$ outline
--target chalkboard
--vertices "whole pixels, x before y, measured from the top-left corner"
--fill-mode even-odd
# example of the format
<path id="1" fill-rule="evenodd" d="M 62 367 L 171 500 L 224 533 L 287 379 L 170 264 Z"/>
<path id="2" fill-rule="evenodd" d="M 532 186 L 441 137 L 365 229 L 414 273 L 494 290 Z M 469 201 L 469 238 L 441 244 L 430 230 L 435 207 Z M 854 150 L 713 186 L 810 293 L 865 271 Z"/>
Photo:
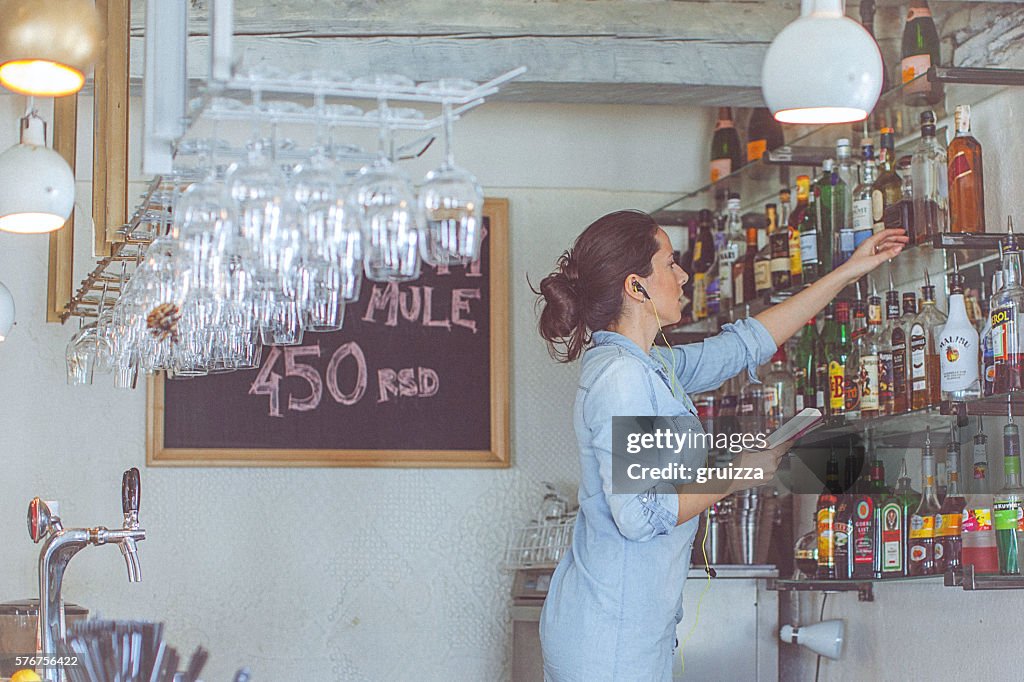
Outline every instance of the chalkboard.
<path id="1" fill-rule="evenodd" d="M 149 465 L 224 466 L 387 466 L 508 467 L 508 200 L 488 199 L 484 206 L 484 237 L 481 258 L 471 265 L 437 269 L 424 264 L 420 278 L 408 283 L 380 283 L 364 280 L 359 301 L 346 307 L 343 329 L 332 333 L 306 333 L 300 346 L 264 346 L 259 369 L 188 379 L 151 378 L 148 385 L 147 458 Z"/>

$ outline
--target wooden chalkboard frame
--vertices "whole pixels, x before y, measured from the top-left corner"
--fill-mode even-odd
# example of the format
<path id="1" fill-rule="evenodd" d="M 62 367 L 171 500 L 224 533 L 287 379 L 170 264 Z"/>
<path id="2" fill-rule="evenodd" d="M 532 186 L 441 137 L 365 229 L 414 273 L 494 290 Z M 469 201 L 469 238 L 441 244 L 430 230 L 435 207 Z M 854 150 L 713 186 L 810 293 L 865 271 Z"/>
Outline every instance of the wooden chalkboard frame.
<path id="1" fill-rule="evenodd" d="M 486 450 L 329 450 L 169 448 L 165 446 L 164 420 L 165 402 L 165 380 L 162 373 L 151 377 L 147 384 L 147 465 L 152 466 L 225 466 L 248 467 L 284 466 L 301 467 L 421 467 L 506 468 L 510 466 L 509 429 L 509 315 L 508 199 L 485 199 L 484 214 L 489 220 L 489 244 L 490 394 L 490 448 Z"/>

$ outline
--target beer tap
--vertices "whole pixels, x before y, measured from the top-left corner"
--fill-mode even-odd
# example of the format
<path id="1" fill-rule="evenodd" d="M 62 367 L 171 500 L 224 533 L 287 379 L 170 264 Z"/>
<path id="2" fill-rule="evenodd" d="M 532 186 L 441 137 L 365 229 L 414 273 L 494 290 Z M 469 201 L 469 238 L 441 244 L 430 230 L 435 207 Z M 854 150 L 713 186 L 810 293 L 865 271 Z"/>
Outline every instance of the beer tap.
<path id="1" fill-rule="evenodd" d="M 146 539 L 146 531 L 139 526 L 140 475 L 137 467 L 125 471 L 122 481 L 122 500 L 123 524 L 121 529 L 111 529 L 101 526 L 90 528 L 64 528 L 60 519 L 43 500 L 36 496 L 29 504 L 28 527 L 30 536 L 36 544 L 42 542 L 39 559 L 39 654 L 45 658 L 58 655 L 57 647 L 66 637 L 65 623 L 62 614 L 62 584 L 66 567 L 75 554 L 88 545 L 118 544 L 126 563 L 129 582 L 139 582 L 140 574 L 136 542 Z M 60 668 L 42 668 L 45 682 L 62 682 L 64 675 Z"/>

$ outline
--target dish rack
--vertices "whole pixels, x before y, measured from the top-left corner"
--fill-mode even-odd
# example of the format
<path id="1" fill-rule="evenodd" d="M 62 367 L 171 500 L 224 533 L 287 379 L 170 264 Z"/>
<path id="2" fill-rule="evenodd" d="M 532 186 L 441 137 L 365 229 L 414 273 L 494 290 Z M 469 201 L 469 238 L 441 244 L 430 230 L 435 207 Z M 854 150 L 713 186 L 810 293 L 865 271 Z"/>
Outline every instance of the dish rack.
<path id="1" fill-rule="evenodd" d="M 519 528 L 513 532 L 506 550 L 505 567 L 509 570 L 540 568 L 554 568 L 571 545 L 573 530 L 577 515 L 573 513 L 556 520 L 530 524 Z"/>

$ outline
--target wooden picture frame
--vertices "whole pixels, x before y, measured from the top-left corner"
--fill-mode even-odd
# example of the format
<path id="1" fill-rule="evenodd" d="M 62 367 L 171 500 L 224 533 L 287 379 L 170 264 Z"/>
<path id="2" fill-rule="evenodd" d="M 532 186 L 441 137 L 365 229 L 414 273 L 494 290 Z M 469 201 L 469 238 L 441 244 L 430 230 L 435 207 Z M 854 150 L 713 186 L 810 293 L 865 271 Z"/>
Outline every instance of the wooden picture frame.
<path id="1" fill-rule="evenodd" d="M 449 467 L 504 468 L 510 466 L 509 433 L 509 403 L 510 399 L 509 364 L 509 322 L 508 201 L 504 199 L 486 199 L 483 211 L 487 228 L 487 236 L 484 242 L 487 267 L 481 269 L 487 289 L 486 306 L 488 326 L 487 344 L 482 346 L 481 358 L 486 358 L 489 374 L 473 380 L 487 380 L 486 388 L 478 389 L 490 397 L 489 416 L 486 433 L 481 432 L 481 439 L 490 443 L 488 447 L 472 449 L 452 449 L 441 447 L 429 449 L 417 449 L 411 446 L 386 449 L 344 449 L 269 447 L 204 446 L 204 442 L 218 441 L 224 435 L 218 430 L 223 422 L 210 412 L 224 412 L 233 400 L 243 405 L 245 410 L 254 410 L 252 401 L 263 398 L 252 388 L 260 382 L 259 376 L 274 370 L 277 361 L 268 357 L 268 348 L 264 347 L 264 360 L 262 369 L 245 372 L 190 380 L 178 385 L 190 387 L 184 390 L 192 393 L 178 394 L 180 402 L 173 411 L 167 395 L 169 381 L 161 374 L 150 378 L 147 385 L 147 465 L 154 466 L 292 466 L 317 467 Z M 325 398 L 323 403 L 317 402 L 308 414 L 293 414 L 287 411 L 295 399 L 292 393 L 285 401 L 281 401 L 281 405 L 288 404 L 284 414 L 295 421 L 289 422 L 282 418 L 279 422 L 273 419 L 282 415 L 274 412 L 272 400 L 270 416 L 257 415 L 253 421 L 261 422 L 250 430 L 257 434 L 262 427 L 277 429 L 276 425 L 282 425 L 279 429 L 265 432 L 277 437 L 290 429 L 302 435 L 315 430 L 316 425 L 330 424 L 332 428 L 349 413 L 339 412 L 337 405 L 332 404 Z M 460 423 L 467 421 L 465 414 L 449 408 L 449 402 L 432 403 L 420 402 L 416 405 L 430 405 L 422 409 L 431 411 L 432 423 L 440 422 L 438 431 L 445 432 L 452 422 Z M 396 335 L 388 338 L 393 343 L 409 348 L 402 336 L 402 326 L 385 330 Z M 308 353 L 302 352 L 306 359 L 298 361 L 325 364 L 325 358 L 320 358 L 320 341 L 314 341 L 316 358 L 310 359 Z M 173 418 L 188 434 L 179 431 L 173 434 L 167 433 L 166 422 Z M 407 427 L 401 437 L 405 443 L 418 440 L 414 429 Z M 375 291 L 369 294 L 366 289 L 374 286 L 373 282 L 365 282 L 362 300 L 377 295 Z M 297 431 L 294 422 L 301 419 L 312 420 L 313 427 L 303 426 Z M 465 371 L 467 376 L 473 376 L 473 367 L 466 368 L 461 365 L 456 365 L 459 372 Z M 367 401 L 371 409 L 379 409 L 380 398 L 375 403 L 372 399 Z M 182 400 L 181 395 L 201 396 L 201 400 Z M 195 423 L 191 422 L 192 417 L 182 420 L 180 415 L 187 410 L 195 419 Z M 361 320 L 365 321 L 371 313 L 368 303 Z M 249 388 L 248 393 L 240 383 L 239 376 L 246 376 L 245 383 Z M 352 331 L 350 339 L 360 340 L 359 331 Z M 385 423 L 382 428 L 396 429 L 394 423 Z M 416 348 L 424 348 L 422 338 L 418 337 Z M 245 422 L 245 436 L 250 436 L 249 422 Z M 169 436 L 171 440 L 177 439 L 179 445 L 168 445 Z M 301 373 L 284 371 L 285 375 L 294 376 Z M 434 338 L 455 338 L 450 336 L 441 336 L 439 332 Z M 414 330 L 408 334 L 421 334 L 429 333 Z M 346 335 L 346 327 L 335 334 Z M 467 337 L 465 330 L 461 330 L 461 340 Z M 457 399 L 465 399 L 452 390 L 449 395 L 457 394 Z M 330 370 L 330 366 L 322 373 L 325 378 Z M 439 343 L 434 343 L 432 348 L 436 353 Z M 304 389 L 296 392 L 304 395 L 309 392 Z M 375 427 L 371 425 L 366 428 L 372 431 Z M 279 374 L 274 382 L 282 380 Z M 480 424 L 471 428 L 484 428 Z M 412 402 L 424 399 L 411 398 Z M 335 375 L 339 372 L 334 364 Z M 467 291 L 462 288 L 452 291 Z M 401 315 L 406 315 L 404 307 Z M 200 408 L 199 403 L 207 406 Z"/>

